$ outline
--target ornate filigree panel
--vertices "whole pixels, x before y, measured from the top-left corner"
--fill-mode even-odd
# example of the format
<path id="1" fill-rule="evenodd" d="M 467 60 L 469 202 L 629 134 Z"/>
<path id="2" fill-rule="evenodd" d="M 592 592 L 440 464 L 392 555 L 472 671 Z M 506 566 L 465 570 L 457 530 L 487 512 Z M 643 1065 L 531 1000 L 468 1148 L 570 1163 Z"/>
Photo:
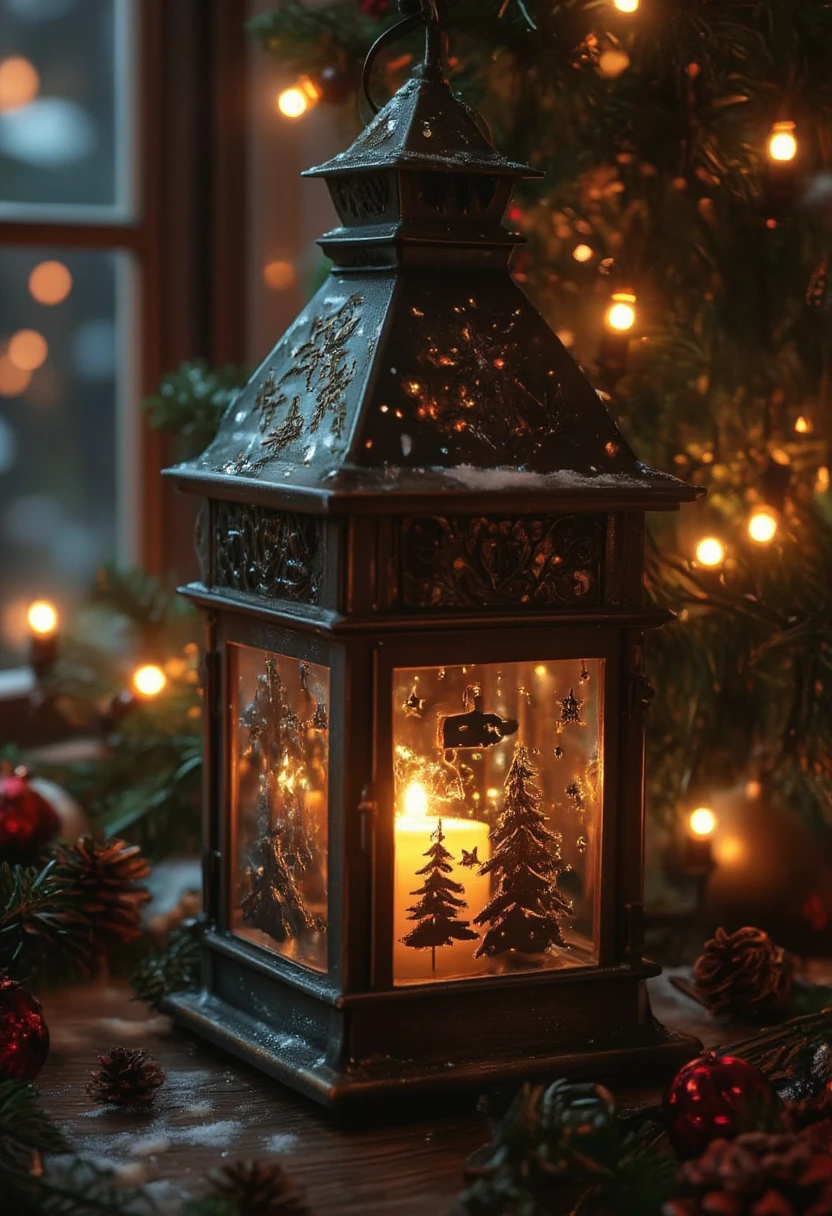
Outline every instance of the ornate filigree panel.
<path id="1" fill-rule="evenodd" d="M 604 515 L 522 515 L 504 518 L 422 516 L 405 519 L 402 524 L 402 606 L 413 609 L 509 607 L 522 604 L 542 609 L 559 606 L 596 606 L 601 602 L 605 525 Z"/>
<path id="2" fill-rule="evenodd" d="M 344 175 L 332 179 L 330 186 L 334 202 L 341 216 L 359 221 L 368 218 L 378 218 L 385 215 L 390 204 L 390 192 L 387 178 L 381 174 L 365 174 Z"/>
<path id="3" fill-rule="evenodd" d="M 323 539 L 320 520 L 316 517 L 274 510 L 253 505 L 218 501 L 213 503 L 214 585 L 257 595 L 313 604 L 320 603 L 323 581 Z"/>

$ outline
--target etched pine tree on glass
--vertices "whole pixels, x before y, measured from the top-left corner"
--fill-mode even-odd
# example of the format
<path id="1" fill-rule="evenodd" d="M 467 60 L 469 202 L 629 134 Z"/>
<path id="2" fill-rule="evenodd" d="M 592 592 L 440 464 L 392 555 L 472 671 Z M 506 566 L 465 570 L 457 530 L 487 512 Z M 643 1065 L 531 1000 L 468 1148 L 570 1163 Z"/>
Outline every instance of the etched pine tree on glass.
<path id="1" fill-rule="evenodd" d="M 408 909 L 408 919 L 416 921 L 416 925 L 402 940 L 406 946 L 417 949 L 431 949 L 432 972 L 436 973 L 436 949 L 452 945 L 454 941 L 477 940 L 478 934 L 471 929 L 468 920 L 459 920 L 459 913 L 467 907 L 466 901 L 459 897 L 464 893 L 464 885 L 451 879 L 453 856 L 444 846 L 444 837 L 441 818 L 431 836 L 431 846 L 424 855 L 429 858 L 428 863 L 416 873 L 425 876 L 424 885 L 410 893 L 421 897 L 418 903 Z"/>

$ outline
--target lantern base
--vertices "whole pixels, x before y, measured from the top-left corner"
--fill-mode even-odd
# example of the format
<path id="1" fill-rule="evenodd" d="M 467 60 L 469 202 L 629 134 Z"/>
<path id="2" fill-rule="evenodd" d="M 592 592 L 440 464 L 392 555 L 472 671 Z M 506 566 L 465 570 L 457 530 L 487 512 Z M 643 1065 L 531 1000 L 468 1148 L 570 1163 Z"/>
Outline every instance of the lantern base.
<path id="1" fill-rule="evenodd" d="M 180 1025 L 331 1110 L 340 1120 L 370 1120 L 395 1113 L 405 1118 L 423 1108 L 427 1100 L 442 1095 L 446 1102 L 456 1097 L 469 1099 L 494 1085 L 558 1077 L 626 1078 L 629 1084 L 664 1083 L 701 1051 L 701 1042 L 690 1036 L 670 1032 L 649 1016 L 647 1028 L 633 1042 L 609 1048 L 599 1047 L 522 1057 L 468 1060 L 453 1064 L 447 1061 L 381 1058 L 344 1066 L 332 1062 L 319 1046 L 294 1031 L 286 1034 L 252 1017 L 216 995 L 204 992 L 186 992 L 169 995 L 163 1007 Z"/>

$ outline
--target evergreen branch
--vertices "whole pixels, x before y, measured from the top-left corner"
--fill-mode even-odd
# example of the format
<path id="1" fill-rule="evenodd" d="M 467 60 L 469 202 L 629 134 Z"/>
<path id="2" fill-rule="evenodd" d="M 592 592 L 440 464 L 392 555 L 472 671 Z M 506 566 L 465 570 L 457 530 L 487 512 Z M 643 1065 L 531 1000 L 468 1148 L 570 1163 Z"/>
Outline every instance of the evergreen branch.
<path id="1" fill-rule="evenodd" d="M 131 982 L 137 998 L 147 1002 L 154 1008 L 159 1008 L 165 995 L 198 986 L 200 978 L 201 953 L 199 943 L 199 926 L 195 923 L 181 926 L 171 931 L 165 944 L 159 949 L 148 952 L 137 964 L 131 976 Z"/>
<path id="2" fill-rule="evenodd" d="M 199 455 L 213 439 L 222 416 L 236 400 L 249 377 L 250 368 L 229 366 L 212 370 L 204 360 L 181 364 L 178 370 L 165 376 L 154 393 L 145 399 L 144 407 L 154 428 L 165 432 L 175 437 L 178 460 L 187 460 Z"/>
<path id="3" fill-rule="evenodd" d="M 83 911 L 76 907 L 72 892 L 57 871 L 55 862 L 51 861 L 41 869 L 0 864 L 0 969 L 9 971 L 14 977 L 24 975 L 46 955 L 51 954 L 56 962 L 71 962 L 83 969 L 89 965 L 92 924 Z"/>

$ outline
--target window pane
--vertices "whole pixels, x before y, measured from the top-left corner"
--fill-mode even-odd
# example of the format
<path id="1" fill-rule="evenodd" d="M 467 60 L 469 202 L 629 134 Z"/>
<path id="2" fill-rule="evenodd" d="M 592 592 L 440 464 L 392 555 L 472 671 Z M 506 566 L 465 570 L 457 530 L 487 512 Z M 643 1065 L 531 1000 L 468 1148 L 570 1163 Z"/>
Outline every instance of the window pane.
<path id="1" fill-rule="evenodd" d="M 128 211 L 131 202 L 132 136 L 130 114 L 135 39 L 131 34 L 134 0 L 0 0 L 0 216 L 75 218 L 105 218 Z"/>
<path id="2" fill-rule="evenodd" d="M 325 667 L 235 644 L 231 649 L 235 720 L 233 763 L 235 876 L 231 925 L 240 936 L 317 971 L 326 971 L 327 893 L 328 724 L 329 672 Z"/>
<path id="3" fill-rule="evenodd" d="M 0 587 L 0 666 L 10 666 L 25 659 L 26 606 L 32 599 L 46 597 L 64 608 L 87 589 L 101 561 L 116 554 L 132 556 L 118 535 L 126 514 L 129 478 L 119 477 L 120 451 L 135 461 L 135 444 L 121 423 L 127 412 L 120 405 L 130 390 L 129 349 L 118 349 L 130 329 L 125 312 L 130 307 L 128 255 L 94 251 L 1 248 L 0 253 L 0 547 L 5 563 Z"/>
<path id="4" fill-rule="evenodd" d="M 399 984 L 545 968 L 584 966 L 597 961 L 595 914 L 602 798 L 602 747 L 600 706 L 603 660 L 592 659 L 399 669 L 394 674 L 395 891 L 394 896 L 394 980 Z"/>

